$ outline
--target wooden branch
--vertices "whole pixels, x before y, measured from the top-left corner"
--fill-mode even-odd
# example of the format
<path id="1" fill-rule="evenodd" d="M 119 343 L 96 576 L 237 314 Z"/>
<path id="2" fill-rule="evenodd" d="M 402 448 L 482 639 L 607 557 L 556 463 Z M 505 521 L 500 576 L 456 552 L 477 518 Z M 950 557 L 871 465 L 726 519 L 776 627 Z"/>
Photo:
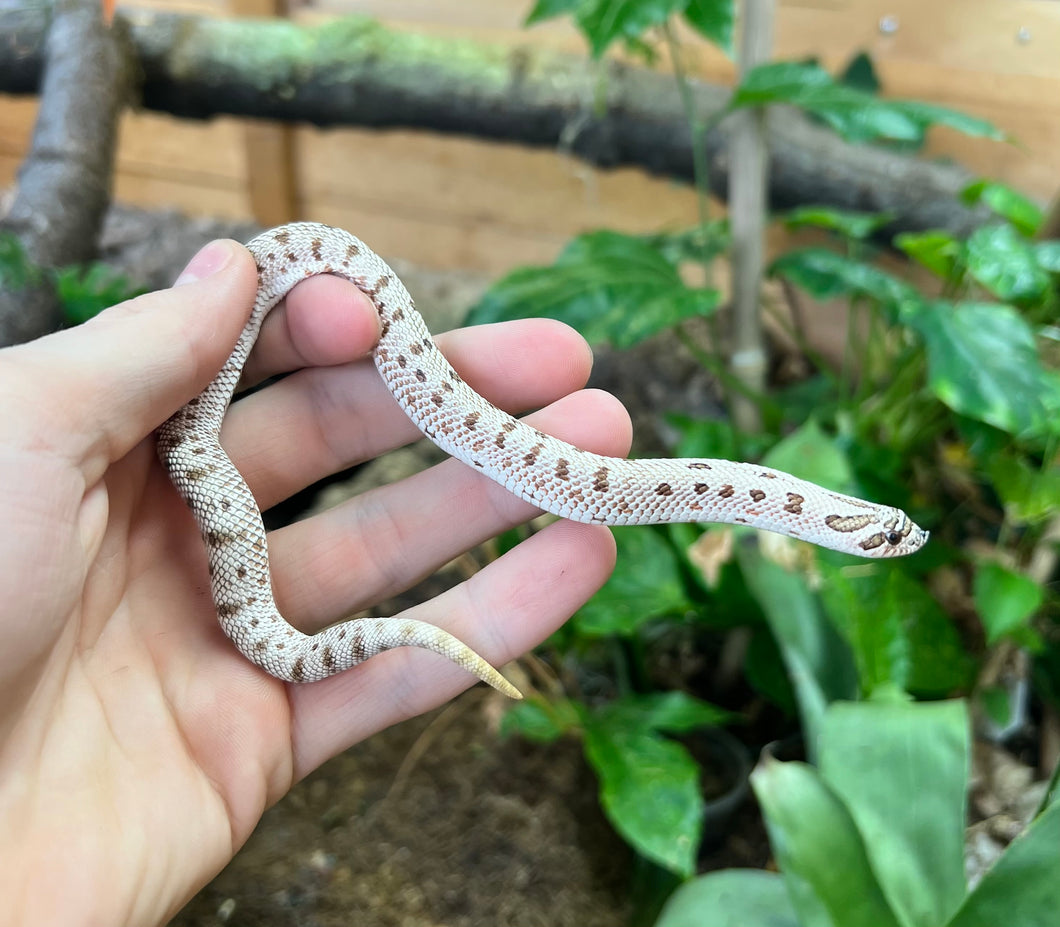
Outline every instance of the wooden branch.
<path id="1" fill-rule="evenodd" d="M 104 26 L 99 0 L 58 0 L 46 40 L 41 36 L 41 60 L 45 63 L 41 102 L 29 155 L 19 171 L 16 193 L 9 212 L 0 221 L 0 230 L 16 233 L 32 263 L 48 268 L 92 259 L 104 214 L 109 203 L 118 118 L 124 105 L 127 69 L 116 36 Z M 42 284 L 31 289 L 0 291 L 0 345 L 19 343 L 57 329 L 63 321 L 52 287 Z M 5 41 L 2 46 L 9 54 L 13 48 Z"/>
<path id="2" fill-rule="evenodd" d="M 183 117 L 202 118 L 225 114 L 328 125 L 410 127 L 563 149 L 599 166 L 637 165 L 651 172 L 688 180 L 692 177 L 690 137 L 674 81 L 667 75 L 608 61 L 598 65 L 580 57 L 529 47 L 502 47 L 392 31 L 359 16 L 310 27 L 274 20 L 216 20 L 188 15 L 127 10 L 119 15 L 127 21 L 143 75 L 143 106 Z M 968 209 L 953 198 L 971 176 L 959 167 L 930 163 L 880 149 L 849 145 L 790 110 L 774 109 L 767 120 L 771 151 L 770 194 L 774 208 L 809 202 L 896 214 L 893 231 L 939 227 L 964 236 L 991 217 L 986 208 Z M 44 22 L 40 11 L 15 8 L 0 20 L 0 92 L 27 93 L 37 87 Z M 727 120 L 708 136 L 712 183 L 723 197 L 727 189 L 729 125 Z M 705 119 L 723 109 L 729 90 L 699 82 L 694 87 L 697 106 Z"/>

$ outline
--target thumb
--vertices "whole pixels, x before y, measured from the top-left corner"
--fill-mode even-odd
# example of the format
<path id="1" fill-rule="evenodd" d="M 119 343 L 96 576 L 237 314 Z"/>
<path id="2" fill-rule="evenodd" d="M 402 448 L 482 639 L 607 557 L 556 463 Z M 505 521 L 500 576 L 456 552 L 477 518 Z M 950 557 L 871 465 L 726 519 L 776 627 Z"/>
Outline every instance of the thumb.
<path id="1" fill-rule="evenodd" d="M 258 278 L 252 256 L 235 241 L 220 240 L 208 244 L 191 260 L 173 288 L 141 296 L 110 308 L 84 324 L 9 350 L 13 365 L 6 365 L 6 374 L 29 378 L 20 394 L 41 397 L 46 416 L 53 416 L 64 442 L 77 457 L 90 484 L 100 477 L 108 464 L 120 458 L 209 383 L 228 357 L 251 310 Z M 37 428 L 49 422 L 37 416 Z"/>

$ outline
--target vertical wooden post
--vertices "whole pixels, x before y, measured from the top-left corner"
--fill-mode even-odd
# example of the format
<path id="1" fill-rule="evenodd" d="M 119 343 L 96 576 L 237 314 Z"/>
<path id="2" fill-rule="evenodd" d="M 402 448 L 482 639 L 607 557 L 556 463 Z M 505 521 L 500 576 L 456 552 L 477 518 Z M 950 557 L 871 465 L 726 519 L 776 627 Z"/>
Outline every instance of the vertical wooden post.
<path id="1" fill-rule="evenodd" d="M 729 210 L 733 249 L 733 349 L 730 366 L 733 375 L 754 395 L 760 394 L 765 387 L 766 359 L 763 343 L 759 308 L 767 206 L 768 154 L 762 110 L 746 110 L 736 114 L 731 143 L 731 168 L 729 182 Z M 739 68 L 741 79 L 750 69 L 770 58 L 773 37 L 773 0 L 744 0 L 739 55 Z M 758 406 L 748 397 L 733 390 L 731 408 L 735 426 L 744 431 L 757 431 L 760 426 Z"/>
<path id="2" fill-rule="evenodd" d="M 251 211 L 254 219 L 264 227 L 279 225 L 299 218 L 300 206 L 298 193 L 294 128 L 288 125 L 261 121 L 247 121 L 244 130 L 244 144 L 247 185 Z M 232 0 L 232 9 L 238 16 L 257 17 L 275 17 L 286 16 L 285 0 Z"/>

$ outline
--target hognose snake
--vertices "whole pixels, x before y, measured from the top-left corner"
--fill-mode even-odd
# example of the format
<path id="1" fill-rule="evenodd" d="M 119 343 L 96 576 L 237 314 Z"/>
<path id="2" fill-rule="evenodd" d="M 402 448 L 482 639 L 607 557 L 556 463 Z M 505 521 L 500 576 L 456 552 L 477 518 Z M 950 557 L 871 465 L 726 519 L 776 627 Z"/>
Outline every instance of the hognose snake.
<path id="1" fill-rule="evenodd" d="M 264 524 L 252 493 L 218 441 L 222 421 L 265 316 L 300 281 L 315 274 L 334 274 L 350 280 L 373 301 L 380 315 L 381 335 L 372 356 L 384 382 L 412 421 L 439 447 L 544 510 L 575 521 L 619 525 L 683 522 L 720 522 L 753 526 L 864 557 L 895 557 L 918 551 L 929 536 L 900 510 L 845 496 L 759 465 L 720 460 L 611 458 L 588 453 L 532 428 L 495 407 L 467 386 L 439 351 L 405 287 L 385 262 L 353 235 L 318 223 L 295 223 L 268 231 L 247 244 L 259 267 L 259 285 L 254 309 L 230 357 L 210 385 L 164 424 L 158 434 L 159 455 L 172 480 L 194 514 L 207 547 L 213 597 L 221 627 L 246 657 L 280 680 L 308 683 L 338 673 L 390 648 L 415 645 L 441 654 L 506 694 L 520 695 L 493 667 L 461 641 L 431 624 L 400 618 L 367 618 L 345 621 L 308 636 L 289 625 L 274 604 Z"/>

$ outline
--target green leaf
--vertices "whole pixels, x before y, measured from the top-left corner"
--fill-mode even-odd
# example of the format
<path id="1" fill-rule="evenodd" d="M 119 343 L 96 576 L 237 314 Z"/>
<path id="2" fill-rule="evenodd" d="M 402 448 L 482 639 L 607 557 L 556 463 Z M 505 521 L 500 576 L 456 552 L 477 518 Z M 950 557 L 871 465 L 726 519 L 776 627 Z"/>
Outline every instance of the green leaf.
<path id="1" fill-rule="evenodd" d="M 969 684 L 973 667 L 949 618 L 923 585 L 894 564 L 858 564 L 855 568 L 831 556 L 822 556 L 820 566 L 823 578 L 821 594 L 826 612 L 853 652 L 862 691 L 871 693 L 896 687 L 926 696 L 941 696 L 963 688 Z"/>
<path id="2" fill-rule="evenodd" d="M 962 201 L 971 206 L 981 202 L 987 205 L 992 211 L 1012 224 L 1021 233 L 1026 236 L 1034 236 L 1043 221 L 1042 211 L 1035 203 L 1011 187 L 999 182 L 981 179 L 968 185 L 960 194 Z"/>
<path id="3" fill-rule="evenodd" d="M 87 266 L 71 266 L 60 269 L 55 273 L 56 292 L 62 305 L 64 317 L 69 324 L 79 324 L 93 317 L 111 306 L 144 293 L 145 289 L 134 286 L 128 278 L 111 268 L 101 264 L 91 264 Z"/>
<path id="4" fill-rule="evenodd" d="M 782 873 L 801 927 L 901 927 L 874 877 L 863 840 L 849 811 L 810 765 L 794 762 L 780 762 L 766 757 L 752 773 L 751 784 L 764 814 L 772 848 Z"/>
<path id="5" fill-rule="evenodd" d="M 967 898 L 959 911 L 946 927 L 996 927 L 1007 924 L 1023 927 L 1055 927 L 1060 906 L 1060 852 L 1060 802 L 1054 802 L 1032 823 L 1025 833 L 1015 839 Z"/>
<path id="6" fill-rule="evenodd" d="M 867 297 L 884 303 L 897 304 L 906 300 L 918 298 L 915 289 L 897 278 L 869 264 L 846 257 L 824 248 L 812 247 L 787 252 L 775 260 L 769 268 L 770 276 L 784 276 L 816 298 L 827 299 L 842 296 Z"/>
<path id="7" fill-rule="evenodd" d="M 966 134 L 1001 139 L 1004 134 L 987 121 L 968 116 L 939 106 L 912 101 L 884 100 L 852 87 L 836 83 L 824 69 L 815 63 L 771 62 L 752 69 L 736 89 L 730 101 L 730 109 L 780 103 L 800 107 L 824 121 L 847 141 L 858 142 L 880 139 L 920 143 L 923 139 L 926 129 L 932 125 L 944 125 Z"/>
<path id="8" fill-rule="evenodd" d="M 22 290 L 39 284 L 43 278 L 40 268 L 31 261 L 19 237 L 10 231 L 2 231 L 0 235 L 0 287 L 14 291 Z"/>
<path id="9" fill-rule="evenodd" d="M 1002 141 L 1008 138 L 1005 132 L 986 120 L 933 104 L 916 101 L 893 101 L 893 105 L 899 108 L 905 116 L 915 121 L 921 127 L 921 136 L 924 130 L 932 126 L 942 126 L 972 137 L 979 137 Z"/>
<path id="10" fill-rule="evenodd" d="M 686 750 L 678 744 L 642 728 L 631 728 L 620 722 L 610 722 L 606 716 L 588 718 L 585 730 L 585 753 L 600 780 L 600 800 L 605 813 L 616 829 L 639 853 L 663 867 L 684 877 L 692 874 L 702 831 L 704 803 L 700 788 L 700 769 Z"/>
<path id="11" fill-rule="evenodd" d="M 648 29 L 662 24 L 673 14 L 680 11 L 688 4 L 689 0 L 586 0 L 579 5 L 576 15 L 578 26 L 588 39 L 593 56 L 599 58 L 610 45 L 618 39 L 638 41 Z"/>
<path id="12" fill-rule="evenodd" d="M 863 568 L 856 571 L 838 568 L 823 562 L 821 566 L 825 579 L 821 592 L 826 611 L 852 650 L 858 671 L 860 689 L 867 694 L 888 688 L 908 689 L 911 660 L 911 646 L 903 626 L 904 617 L 900 608 L 894 608 L 894 601 L 881 601 L 880 594 L 886 587 L 886 574 L 877 568 L 869 572 Z"/>
<path id="13" fill-rule="evenodd" d="M 699 728 L 721 726 L 736 717 L 730 712 L 682 692 L 674 690 L 640 695 L 628 695 L 608 704 L 600 713 L 610 725 L 630 728 L 637 727 L 649 730 L 670 733 L 685 733 Z"/>
<path id="14" fill-rule="evenodd" d="M 550 742 L 581 726 L 581 714 L 576 704 L 566 699 L 548 701 L 538 698 L 531 698 L 511 705 L 502 718 L 501 727 L 501 735 L 517 734 L 538 742 Z"/>
<path id="15" fill-rule="evenodd" d="M 726 869 L 695 878 L 681 885 L 667 901 L 654 927 L 805 927 L 797 918 L 782 877 L 776 873 L 746 869 Z"/>
<path id="16" fill-rule="evenodd" d="M 524 21 L 524 25 L 528 26 L 541 21 L 568 13 L 572 14 L 583 4 L 585 0 L 538 0 Z"/>
<path id="17" fill-rule="evenodd" d="M 1043 521 L 1057 511 L 1060 498 L 1060 468 L 1034 469 L 1019 455 L 1002 453 L 994 455 L 988 460 L 988 471 L 991 481 L 1006 507 L 1006 515 L 1017 524 L 1033 524 Z"/>
<path id="18" fill-rule="evenodd" d="M 986 718 L 996 729 L 1003 730 L 1022 723 L 1019 719 L 1025 710 L 1019 703 L 1022 699 L 1015 690 L 1011 691 L 1003 685 L 991 685 L 978 688 L 975 694 L 977 704 L 984 713 Z"/>
<path id="19" fill-rule="evenodd" d="M 967 713 L 962 702 L 875 704 L 836 703 L 824 718 L 821 746 L 821 776 L 848 809 L 862 839 L 875 878 L 897 920 L 907 927 L 936 927 L 945 923 L 960 905 L 965 893 L 963 854 L 966 786 L 970 762 L 970 742 Z"/>
<path id="20" fill-rule="evenodd" d="M 965 245 L 947 232 L 940 229 L 914 233 L 901 233 L 893 238 L 893 243 L 908 256 L 945 281 L 957 280 L 964 264 Z"/>
<path id="21" fill-rule="evenodd" d="M 840 492 L 851 492 L 857 489 L 849 461 L 834 439 L 822 431 L 814 419 L 810 418 L 801 426 L 774 445 L 761 461 L 765 465 Z"/>
<path id="22" fill-rule="evenodd" d="M 1032 246 L 1036 260 L 1039 266 L 1048 271 L 1055 274 L 1060 273 L 1060 241 L 1053 240 L 1051 241 L 1035 242 Z"/>
<path id="23" fill-rule="evenodd" d="M 788 103 L 799 105 L 803 100 L 812 99 L 815 93 L 836 86 L 831 76 L 817 64 L 798 62 L 768 62 L 754 68 L 746 74 L 735 90 L 729 105 L 734 108 L 775 103 Z"/>
<path id="24" fill-rule="evenodd" d="M 848 239 L 864 240 L 889 223 L 895 217 L 891 213 L 872 213 L 835 209 L 819 206 L 807 206 L 794 209 L 780 217 L 786 228 L 794 230 L 809 227 L 828 229 Z"/>
<path id="25" fill-rule="evenodd" d="M 758 550 L 739 544 L 736 552 L 746 584 L 763 611 L 779 647 L 796 693 L 805 738 L 811 753 L 815 748 L 820 719 L 830 701 L 853 697 L 857 692 L 857 677 L 851 651 L 822 612 L 817 597 L 810 591 L 804 578 L 764 558 Z"/>
<path id="26" fill-rule="evenodd" d="M 627 635 L 634 633 L 641 625 L 661 615 L 680 613 L 693 608 L 684 585 L 680 558 L 662 531 L 643 527 L 613 528 L 618 550 L 618 567 L 600 590 L 573 618 L 579 632 L 590 636 Z"/>
<path id="27" fill-rule="evenodd" d="M 709 260 L 725 253 L 731 245 L 731 235 L 729 221 L 726 217 L 688 228 L 658 232 L 642 236 L 640 240 L 647 246 L 657 251 L 667 260 L 676 265 L 689 261 L 701 264 L 704 260 Z"/>
<path id="28" fill-rule="evenodd" d="M 985 631 L 988 644 L 992 644 L 1006 636 L 1012 637 L 1029 630 L 1029 621 L 1041 606 L 1044 599 L 1044 593 L 1040 586 L 1028 577 L 992 562 L 984 562 L 977 565 L 973 586 L 975 604 Z"/>
<path id="29" fill-rule="evenodd" d="M 731 57 L 733 47 L 733 37 L 735 17 L 735 5 L 733 0 L 689 0 L 683 12 L 685 18 L 693 28 Z"/>
<path id="30" fill-rule="evenodd" d="M 876 74 L 872 59 L 866 52 L 860 51 L 855 54 L 839 76 L 839 83 L 861 90 L 874 96 L 878 94 L 881 88 L 880 82 Z"/>
<path id="31" fill-rule="evenodd" d="M 1022 305 L 1034 305 L 1041 302 L 1051 290 L 1052 282 L 1047 271 L 1039 266 L 1034 246 L 1008 225 L 980 227 L 969 237 L 966 246 L 968 272 L 983 286 L 1000 299 Z"/>
<path id="32" fill-rule="evenodd" d="M 665 417 L 668 423 L 681 433 L 674 455 L 682 457 L 733 459 L 759 459 L 777 439 L 767 434 L 740 434 L 730 422 L 721 420 L 692 418 L 673 413 Z"/>
<path id="33" fill-rule="evenodd" d="M 927 349 L 930 387 L 937 397 L 953 410 L 1017 436 L 1032 436 L 1060 430 L 1055 414 L 1060 408 L 1060 378 L 1041 367 L 1032 330 L 1015 310 L 1008 306 L 988 303 L 955 303 L 937 300 L 904 304 L 903 320 L 921 335 Z"/>
<path id="34" fill-rule="evenodd" d="M 553 266 L 520 268 L 495 283 L 468 316 L 470 325 L 538 316 L 560 319 L 578 330 L 591 343 L 607 342 L 620 349 L 631 346 L 686 319 L 711 314 L 720 300 L 717 291 L 689 287 L 682 281 L 676 267 L 642 239 L 614 232 L 602 231 L 581 235 L 570 242 Z"/>

